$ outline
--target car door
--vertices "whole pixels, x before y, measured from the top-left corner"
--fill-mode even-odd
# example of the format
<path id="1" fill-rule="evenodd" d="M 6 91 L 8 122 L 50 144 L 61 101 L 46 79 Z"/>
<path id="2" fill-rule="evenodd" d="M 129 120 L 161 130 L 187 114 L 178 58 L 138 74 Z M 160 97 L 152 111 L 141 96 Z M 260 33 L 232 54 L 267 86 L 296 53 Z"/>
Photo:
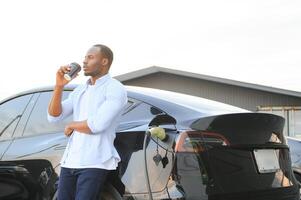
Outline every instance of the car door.
<path id="1" fill-rule="evenodd" d="M 158 114 L 163 113 L 162 111 L 144 102 L 129 98 L 128 107 L 122 117 L 118 130 L 117 136 L 115 140 L 115 145 L 119 153 L 121 160 L 119 172 L 122 177 L 121 180 L 125 187 L 125 193 L 137 194 L 147 193 L 146 182 L 144 170 L 145 169 L 144 160 L 143 144 L 145 133 L 151 120 Z M 166 151 L 171 145 L 171 143 L 158 141 L 155 137 L 147 140 L 146 150 L 148 171 L 152 192 L 158 192 L 164 190 L 171 170 L 171 153 Z M 164 167 L 161 162 L 155 162 L 154 158 L 158 153 L 162 158 L 166 156 L 168 157 L 169 163 Z"/>
<path id="2" fill-rule="evenodd" d="M 14 141 L 9 148 L 2 159 L 9 160 L 32 159 L 45 159 L 51 162 L 54 168 L 58 166 L 63 153 L 67 143 L 68 138 L 66 138 L 63 132 L 65 125 L 72 119 L 70 117 L 61 122 L 55 123 L 49 123 L 47 119 L 47 111 L 48 105 L 52 95 L 52 91 L 46 92 L 37 93 L 36 100 L 32 109 L 26 120 L 23 121 L 24 125 L 23 129 L 19 129 L 18 132 L 21 132 L 20 136 L 16 136 Z M 70 91 L 65 91 L 63 95 L 63 100 L 67 97 Z"/>
<path id="3" fill-rule="evenodd" d="M 0 158 L 2 159 L 3 156 L 5 152 L 6 151 L 13 140 L 13 136 L 17 127 L 18 127 L 19 122 L 23 115 L 32 97 L 32 94 L 27 94 L 29 95 L 24 95 L 16 97 L 13 98 L 1 103 L 0 108 Z"/>

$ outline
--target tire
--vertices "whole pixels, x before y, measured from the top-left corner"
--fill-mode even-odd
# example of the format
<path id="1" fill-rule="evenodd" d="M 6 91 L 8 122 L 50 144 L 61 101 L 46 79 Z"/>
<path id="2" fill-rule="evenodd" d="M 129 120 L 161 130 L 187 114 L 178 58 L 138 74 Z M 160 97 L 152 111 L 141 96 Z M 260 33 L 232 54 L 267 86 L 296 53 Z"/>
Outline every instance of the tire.
<path id="1" fill-rule="evenodd" d="M 299 183 L 300 185 L 301 183 L 301 175 L 298 173 L 294 172 L 294 175 L 296 179 Z"/>
<path id="2" fill-rule="evenodd" d="M 53 195 L 52 200 L 57 200 L 58 191 L 56 190 L 55 194 Z"/>
<path id="3" fill-rule="evenodd" d="M 122 198 L 118 191 L 110 184 L 106 186 L 103 191 L 102 190 L 101 196 L 99 200 L 122 200 Z"/>
<path id="4" fill-rule="evenodd" d="M 299 185 L 300 189 L 299 190 L 300 196 L 300 200 L 301 200 L 301 175 L 299 173 L 295 172 L 294 171 L 294 175 Z"/>

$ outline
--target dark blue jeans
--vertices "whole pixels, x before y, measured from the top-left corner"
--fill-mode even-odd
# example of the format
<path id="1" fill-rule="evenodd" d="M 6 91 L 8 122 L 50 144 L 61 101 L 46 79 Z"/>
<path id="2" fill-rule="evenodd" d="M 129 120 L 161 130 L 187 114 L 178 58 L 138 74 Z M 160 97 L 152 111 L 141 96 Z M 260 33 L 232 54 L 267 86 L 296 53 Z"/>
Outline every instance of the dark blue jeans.
<path id="1" fill-rule="evenodd" d="M 61 169 L 58 187 L 58 200 L 97 200 L 99 192 L 103 189 L 104 183 L 109 170 L 94 168 L 76 169 L 64 168 L 62 167 Z"/>

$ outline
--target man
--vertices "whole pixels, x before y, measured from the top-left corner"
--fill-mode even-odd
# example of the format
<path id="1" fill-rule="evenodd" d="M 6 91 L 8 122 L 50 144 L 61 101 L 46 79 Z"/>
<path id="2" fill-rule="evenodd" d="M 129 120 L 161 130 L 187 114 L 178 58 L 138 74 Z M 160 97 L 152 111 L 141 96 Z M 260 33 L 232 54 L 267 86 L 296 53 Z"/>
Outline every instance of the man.
<path id="1" fill-rule="evenodd" d="M 48 121 L 53 122 L 60 121 L 72 114 L 74 121 L 66 125 L 64 132 L 66 136 L 70 137 L 61 162 L 61 169 L 58 190 L 58 200 L 65 200 L 73 199 L 80 200 L 93 200 L 97 198 L 99 192 L 103 187 L 106 176 L 110 170 L 115 170 L 120 158 L 113 144 L 116 135 L 115 130 L 118 124 L 118 121 L 127 102 L 127 95 L 124 86 L 116 80 L 110 77 L 109 70 L 113 60 L 113 53 L 106 45 L 94 45 L 88 50 L 83 63 L 84 76 L 90 76 L 88 82 L 79 86 L 69 95 L 68 99 L 61 102 L 63 89 L 65 85 L 69 83 L 64 77 L 64 74 L 71 70 L 69 66 L 63 66 L 56 72 L 56 83 L 51 101 L 48 108 Z"/>

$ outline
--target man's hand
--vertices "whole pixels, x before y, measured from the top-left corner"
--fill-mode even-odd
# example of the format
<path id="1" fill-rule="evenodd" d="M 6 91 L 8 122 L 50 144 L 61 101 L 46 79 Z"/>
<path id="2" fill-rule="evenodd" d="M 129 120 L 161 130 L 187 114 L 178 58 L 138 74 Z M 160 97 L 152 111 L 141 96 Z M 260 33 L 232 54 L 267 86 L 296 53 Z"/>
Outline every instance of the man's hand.
<path id="1" fill-rule="evenodd" d="M 70 136 L 73 132 L 74 130 L 80 133 L 87 134 L 91 134 L 91 131 L 87 124 L 87 123 L 86 119 L 85 121 L 76 121 L 70 122 L 70 123 L 66 125 L 65 130 L 64 132 L 66 136 Z"/>
<path id="2" fill-rule="evenodd" d="M 72 132 L 73 134 L 74 129 L 72 129 L 68 124 L 65 128 L 64 133 L 67 137 L 71 136 Z"/>
<path id="3" fill-rule="evenodd" d="M 61 66 L 59 70 L 57 71 L 56 76 L 56 86 L 63 87 L 70 82 L 64 78 L 64 74 L 69 72 L 71 68 L 67 65 L 68 66 Z"/>
<path id="4" fill-rule="evenodd" d="M 68 84 L 69 81 L 64 78 L 64 74 L 68 72 L 70 69 L 70 67 L 68 66 L 63 66 L 57 71 L 56 76 L 56 85 L 55 85 L 52 97 L 48 107 L 48 112 L 51 116 L 58 117 L 62 112 L 62 105 L 61 103 L 62 99 L 62 95 L 64 88 L 65 85 Z"/>

